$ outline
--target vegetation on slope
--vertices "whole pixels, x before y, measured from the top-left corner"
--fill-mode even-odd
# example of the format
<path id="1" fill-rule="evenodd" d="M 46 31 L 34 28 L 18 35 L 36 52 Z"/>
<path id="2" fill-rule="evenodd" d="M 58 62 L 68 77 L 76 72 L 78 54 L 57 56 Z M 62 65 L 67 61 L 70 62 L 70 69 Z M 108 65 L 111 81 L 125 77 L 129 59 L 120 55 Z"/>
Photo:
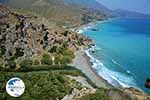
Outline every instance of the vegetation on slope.
<path id="1" fill-rule="evenodd" d="M 0 48 L 0 66 L 3 68 L 19 69 L 21 67 L 25 65 L 63 65 L 61 64 L 66 65 L 71 62 L 74 57 L 74 51 L 78 50 L 84 46 L 86 46 L 92 44 L 92 42 L 90 39 L 76 33 L 72 32 L 69 31 L 63 28 L 57 27 L 50 28 L 43 23 L 43 24 L 37 22 L 36 20 L 38 19 L 37 16 L 28 16 L 12 11 L 9 9 L 2 6 L 1 7 L 0 12 L 1 16 L 0 23 L 1 21 L 0 28 L 0 43 L 1 41 Z"/>
<path id="2" fill-rule="evenodd" d="M 20 77 L 24 82 L 26 87 L 25 88 L 25 92 L 22 96 L 17 99 L 22 100 L 54 100 L 58 100 L 62 99 L 65 95 L 70 93 L 70 92 L 73 87 L 70 83 L 73 83 L 68 79 L 70 78 L 65 77 L 65 74 L 62 74 L 58 71 L 49 71 L 45 72 L 39 71 L 41 72 L 30 72 L 26 73 L 16 72 L 1 72 L 0 75 L 0 80 L 1 78 L 0 85 L 0 100 L 16 100 L 16 98 L 11 97 L 6 93 L 5 89 L 5 85 L 8 80 L 13 77 Z M 76 86 L 77 83 L 74 83 L 74 86 Z"/>
<path id="3" fill-rule="evenodd" d="M 37 20 L 37 16 L 26 16 L 22 14 L 12 11 L 5 7 L 0 5 L 1 9 L 0 10 L 0 39 L 0 100 L 12 100 L 16 99 L 9 96 L 6 92 L 5 87 L 6 83 L 10 78 L 15 77 L 19 77 L 24 81 L 26 88 L 25 92 L 22 96 L 17 99 L 22 100 L 39 100 L 43 99 L 54 100 L 59 100 L 72 91 L 72 88 L 78 88 L 77 82 L 73 82 L 65 75 L 81 75 L 81 72 L 67 65 L 71 62 L 74 57 L 74 52 L 82 47 L 91 43 L 91 42 L 88 38 L 84 38 L 82 35 L 78 35 L 65 29 L 55 27 L 50 29 L 44 24 L 40 24 L 34 20 Z"/>

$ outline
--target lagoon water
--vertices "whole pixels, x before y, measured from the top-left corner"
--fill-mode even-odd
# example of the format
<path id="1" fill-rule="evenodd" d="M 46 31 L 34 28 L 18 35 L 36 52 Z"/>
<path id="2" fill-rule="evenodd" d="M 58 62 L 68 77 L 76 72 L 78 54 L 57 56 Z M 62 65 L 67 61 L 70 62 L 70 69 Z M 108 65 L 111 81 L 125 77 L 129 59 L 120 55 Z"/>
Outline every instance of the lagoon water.
<path id="1" fill-rule="evenodd" d="M 98 23 L 94 28 L 96 28 L 94 30 L 90 29 L 87 29 L 83 34 L 93 39 L 96 45 L 94 49 L 95 49 L 95 53 L 91 53 L 89 49 L 87 53 L 91 57 L 91 61 L 94 63 L 93 68 L 95 68 L 98 74 L 108 81 L 110 83 L 115 86 L 130 87 L 135 87 L 140 89 L 145 92 L 150 93 L 150 89 L 146 89 L 144 86 L 146 78 L 150 78 L 150 20 L 146 19 L 118 19 L 114 20 L 102 23 Z"/>

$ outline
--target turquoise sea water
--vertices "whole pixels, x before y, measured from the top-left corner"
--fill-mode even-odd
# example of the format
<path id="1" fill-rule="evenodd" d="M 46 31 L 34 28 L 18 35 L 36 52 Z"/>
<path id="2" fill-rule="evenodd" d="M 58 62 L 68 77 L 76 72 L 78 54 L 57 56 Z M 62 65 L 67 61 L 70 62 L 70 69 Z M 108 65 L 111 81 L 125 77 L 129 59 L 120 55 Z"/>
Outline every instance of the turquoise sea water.
<path id="1" fill-rule="evenodd" d="M 150 20 L 146 19 L 118 19 L 103 23 L 99 23 L 93 28 L 96 28 L 96 30 L 88 29 L 83 33 L 87 36 L 88 36 L 94 40 L 96 45 L 95 49 L 95 53 L 90 52 L 90 50 L 88 50 L 91 57 L 91 59 L 94 65 L 92 66 L 98 71 L 96 72 L 100 75 L 110 83 L 115 86 L 131 87 L 135 87 L 139 88 L 145 92 L 150 93 L 150 89 L 146 89 L 144 86 L 146 78 L 150 78 Z"/>

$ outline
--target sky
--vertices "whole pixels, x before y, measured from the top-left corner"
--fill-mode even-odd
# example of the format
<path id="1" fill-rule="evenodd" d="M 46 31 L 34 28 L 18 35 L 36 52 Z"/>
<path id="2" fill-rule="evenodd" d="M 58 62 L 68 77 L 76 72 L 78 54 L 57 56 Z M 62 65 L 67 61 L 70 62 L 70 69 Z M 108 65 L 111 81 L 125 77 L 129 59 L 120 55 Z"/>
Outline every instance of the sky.
<path id="1" fill-rule="evenodd" d="M 118 9 L 123 9 L 127 10 L 134 11 L 147 14 L 150 14 L 150 0 L 96 0 L 108 8 L 113 10 Z"/>

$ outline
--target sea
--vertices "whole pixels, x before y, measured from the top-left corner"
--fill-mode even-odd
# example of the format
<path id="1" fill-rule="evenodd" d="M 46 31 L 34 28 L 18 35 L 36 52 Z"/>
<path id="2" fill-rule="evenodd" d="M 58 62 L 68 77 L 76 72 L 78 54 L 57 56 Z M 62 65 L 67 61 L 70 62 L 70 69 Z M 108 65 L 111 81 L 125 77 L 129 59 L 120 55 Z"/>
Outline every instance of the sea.
<path id="1" fill-rule="evenodd" d="M 93 63 L 92 66 L 100 76 L 106 80 L 111 84 L 116 87 L 127 87 L 125 88 L 133 87 L 138 89 L 146 93 L 150 93 L 150 89 L 145 88 L 144 84 L 147 78 L 150 78 L 150 19 L 127 18 L 126 18 L 121 18 L 117 19 L 114 19 L 109 21 L 99 22 L 93 27 L 87 29 L 83 31 L 84 35 L 91 38 L 95 42 L 95 46 L 91 48 L 87 48 L 85 51 L 87 55 L 92 59 L 89 60 Z"/>

